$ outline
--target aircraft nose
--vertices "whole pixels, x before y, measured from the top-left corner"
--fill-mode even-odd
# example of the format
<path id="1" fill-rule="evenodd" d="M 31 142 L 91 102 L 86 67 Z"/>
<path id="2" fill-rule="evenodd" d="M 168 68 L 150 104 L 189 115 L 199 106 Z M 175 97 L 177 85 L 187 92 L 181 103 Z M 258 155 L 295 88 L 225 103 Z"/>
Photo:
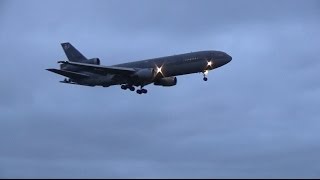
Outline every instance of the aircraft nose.
<path id="1" fill-rule="evenodd" d="M 226 54 L 225 53 L 225 57 L 221 60 L 221 65 L 224 65 L 228 63 L 232 60 L 232 57 L 230 55 Z"/>
<path id="2" fill-rule="evenodd" d="M 227 54 L 226 63 L 229 63 L 232 59 L 232 58 L 229 54 L 228 56 Z"/>

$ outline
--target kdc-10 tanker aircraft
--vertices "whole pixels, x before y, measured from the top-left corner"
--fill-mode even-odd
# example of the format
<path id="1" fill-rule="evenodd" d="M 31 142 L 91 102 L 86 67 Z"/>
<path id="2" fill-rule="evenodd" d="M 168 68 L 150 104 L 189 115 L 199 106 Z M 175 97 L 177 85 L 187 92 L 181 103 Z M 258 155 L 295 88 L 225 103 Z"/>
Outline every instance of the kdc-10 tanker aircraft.
<path id="1" fill-rule="evenodd" d="M 143 87 L 152 83 L 157 86 L 175 86 L 177 83 L 177 76 L 195 73 L 203 73 L 203 80 L 208 81 L 207 75 L 209 71 L 220 67 L 228 63 L 232 60 L 232 57 L 226 53 L 221 51 L 201 51 L 182 54 L 156 58 L 137 61 L 108 66 L 99 65 L 101 62 L 99 58 L 94 58 L 88 59 L 69 43 L 67 42 L 61 44 L 62 47 L 69 61 L 57 61 L 60 65 L 60 69 L 55 69 L 51 68 L 46 70 L 67 77 L 61 83 L 82 85 L 87 86 L 98 86 L 107 87 L 115 85 L 120 85 L 121 89 L 133 91 L 137 88 L 136 92 L 139 94 L 146 94 L 148 90 Z"/>

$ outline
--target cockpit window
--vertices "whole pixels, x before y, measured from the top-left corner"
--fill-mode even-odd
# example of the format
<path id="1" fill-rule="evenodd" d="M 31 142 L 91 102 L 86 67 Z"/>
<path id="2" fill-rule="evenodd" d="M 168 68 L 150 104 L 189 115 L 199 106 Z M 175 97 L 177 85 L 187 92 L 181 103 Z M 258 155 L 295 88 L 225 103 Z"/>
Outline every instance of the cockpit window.
<path id="1" fill-rule="evenodd" d="M 225 54 L 221 52 L 217 52 L 217 56 L 219 57 L 223 57 L 224 55 Z"/>

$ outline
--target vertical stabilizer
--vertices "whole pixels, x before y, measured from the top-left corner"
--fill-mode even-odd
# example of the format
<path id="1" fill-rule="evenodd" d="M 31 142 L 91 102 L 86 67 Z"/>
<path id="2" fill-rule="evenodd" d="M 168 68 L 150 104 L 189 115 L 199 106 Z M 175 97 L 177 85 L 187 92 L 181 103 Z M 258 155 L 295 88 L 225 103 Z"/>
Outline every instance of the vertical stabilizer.
<path id="1" fill-rule="evenodd" d="M 74 47 L 68 42 L 64 43 L 61 43 L 61 45 L 66 55 L 69 60 L 69 61 L 76 62 L 80 62 L 88 59 L 82 54 Z"/>

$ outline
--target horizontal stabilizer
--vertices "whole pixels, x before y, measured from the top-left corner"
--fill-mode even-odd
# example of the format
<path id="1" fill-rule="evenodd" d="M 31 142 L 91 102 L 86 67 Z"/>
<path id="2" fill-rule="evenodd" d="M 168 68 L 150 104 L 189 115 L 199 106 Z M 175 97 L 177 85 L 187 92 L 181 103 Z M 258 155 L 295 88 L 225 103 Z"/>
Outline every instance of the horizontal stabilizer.
<path id="1" fill-rule="evenodd" d="M 72 79 L 81 79 L 91 77 L 89 76 L 88 75 L 74 72 L 62 70 L 56 69 L 45 69 L 47 70 L 54 73 L 64 76 L 68 77 Z"/>

